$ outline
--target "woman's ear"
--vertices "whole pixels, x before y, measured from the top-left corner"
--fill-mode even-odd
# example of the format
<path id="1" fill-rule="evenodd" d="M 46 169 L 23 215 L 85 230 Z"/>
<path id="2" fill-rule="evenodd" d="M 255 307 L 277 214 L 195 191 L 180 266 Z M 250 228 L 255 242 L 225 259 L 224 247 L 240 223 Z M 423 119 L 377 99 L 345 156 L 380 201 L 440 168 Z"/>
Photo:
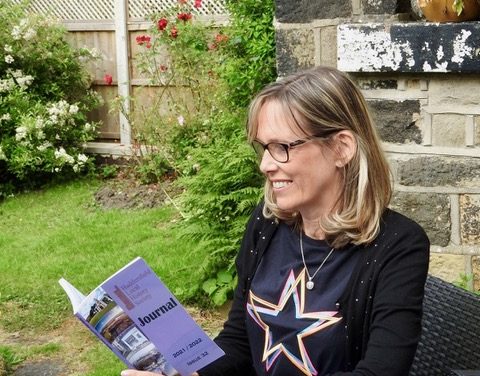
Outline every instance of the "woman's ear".
<path id="1" fill-rule="evenodd" d="M 335 149 L 337 152 L 337 156 L 335 161 L 335 165 L 340 168 L 343 167 L 350 162 L 350 161 L 355 155 L 357 148 L 357 142 L 355 137 L 351 131 L 347 130 L 342 130 L 335 134 L 334 137 Z"/>

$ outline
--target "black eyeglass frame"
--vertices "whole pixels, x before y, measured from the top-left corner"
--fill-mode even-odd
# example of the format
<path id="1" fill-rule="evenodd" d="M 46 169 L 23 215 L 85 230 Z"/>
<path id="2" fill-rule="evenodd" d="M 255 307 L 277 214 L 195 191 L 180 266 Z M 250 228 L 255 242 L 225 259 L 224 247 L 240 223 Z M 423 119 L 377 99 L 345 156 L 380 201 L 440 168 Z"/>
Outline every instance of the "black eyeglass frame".
<path id="1" fill-rule="evenodd" d="M 263 158 L 263 153 L 267 150 L 272 158 L 276 161 L 280 163 L 287 163 L 290 159 L 289 150 L 296 147 L 301 145 L 316 138 L 321 138 L 317 136 L 312 136 L 307 138 L 298 140 L 288 143 L 272 142 L 265 144 L 257 140 L 252 140 L 251 144 L 259 159 Z M 282 147 L 285 151 L 286 159 L 284 160 L 280 160 L 273 155 L 270 149 L 270 145 L 278 145 Z"/>

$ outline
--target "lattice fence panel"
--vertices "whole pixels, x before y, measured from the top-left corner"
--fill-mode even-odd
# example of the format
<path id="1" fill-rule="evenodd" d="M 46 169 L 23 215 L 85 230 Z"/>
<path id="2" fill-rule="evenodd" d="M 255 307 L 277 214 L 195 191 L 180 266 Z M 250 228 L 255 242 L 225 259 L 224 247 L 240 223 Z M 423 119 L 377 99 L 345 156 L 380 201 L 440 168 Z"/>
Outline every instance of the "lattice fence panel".
<path id="1" fill-rule="evenodd" d="M 178 2 L 177 0 L 130 0 L 128 5 L 128 10 L 131 18 L 147 18 L 149 14 L 163 11 L 176 6 Z M 225 2 L 222 0 L 203 0 L 200 8 L 196 9 L 193 7 L 194 1 L 190 0 L 189 3 L 193 13 L 207 16 L 211 16 L 227 14 L 227 11 L 225 7 Z"/>
<path id="2" fill-rule="evenodd" d="M 176 6 L 179 0 L 129 0 L 129 14 L 131 18 L 147 18 L 149 14 L 160 12 Z M 196 9 L 193 7 L 194 1 L 192 0 L 188 0 L 193 13 L 207 16 L 222 15 L 227 14 L 224 0 L 203 0 L 200 8 Z"/>
<path id="3" fill-rule="evenodd" d="M 33 0 L 29 3 L 28 10 L 32 12 L 51 15 L 59 19 L 68 21 L 79 20 L 109 20 L 114 18 L 114 0 Z M 23 0 L 10 0 L 15 3 L 21 3 Z"/>
<path id="4" fill-rule="evenodd" d="M 110 20 L 114 18 L 114 0 L 31 0 L 28 10 L 32 12 L 51 15 L 65 21 L 82 20 Z M 175 6 L 178 0 L 129 0 L 128 4 L 129 12 L 129 18 L 147 19 L 150 14 L 166 10 Z M 224 0 L 203 0 L 202 5 L 199 9 L 193 8 L 193 0 L 189 0 L 193 12 L 202 15 L 210 16 L 217 15 L 223 15 L 227 13 L 224 2 Z M 10 0 L 14 3 L 20 4 L 23 0 Z"/>

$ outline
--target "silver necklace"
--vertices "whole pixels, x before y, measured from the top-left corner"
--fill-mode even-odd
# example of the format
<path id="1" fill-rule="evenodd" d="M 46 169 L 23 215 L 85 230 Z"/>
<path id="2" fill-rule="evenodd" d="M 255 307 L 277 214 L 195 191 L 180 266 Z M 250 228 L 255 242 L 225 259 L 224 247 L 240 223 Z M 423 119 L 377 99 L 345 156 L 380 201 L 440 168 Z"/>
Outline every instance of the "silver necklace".
<path id="1" fill-rule="evenodd" d="M 310 275 L 305 260 L 303 246 L 303 233 L 301 230 L 300 235 L 300 248 L 302 259 L 303 264 L 308 278 L 308 282 L 306 283 L 306 287 L 309 291 L 313 289 L 315 285 L 313 281 L 312 282 L 313 279 L 321 269 L 327 260 L 336 248 L 332 248 L 328 254 L 324 259 L 320 265 L 313 274 L 314 275 Z"/>

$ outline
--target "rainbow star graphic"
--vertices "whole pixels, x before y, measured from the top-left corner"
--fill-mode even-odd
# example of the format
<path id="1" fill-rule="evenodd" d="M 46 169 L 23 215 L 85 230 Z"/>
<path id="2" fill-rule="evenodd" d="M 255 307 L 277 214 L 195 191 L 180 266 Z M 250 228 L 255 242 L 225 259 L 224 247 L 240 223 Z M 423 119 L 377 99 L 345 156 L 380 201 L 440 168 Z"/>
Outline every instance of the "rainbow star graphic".
<path id="1" fill-rule="evenodd" d="M 258 297 L 250 291 L 248 303 L 247 304 L 247 311 L 253 319 L 265 332 L 264 350 L 263 352 L 262 361 L 265 361 L 267 372 L 279 356 L 283 354 L 302 372 L 306 375 L 311 376 L 317 375 L 318 373 L 311 361 L 308 353 L 303 343 L 303 339 L 316 333 L 340 321 L 342 317 L 333 317 L 339 312 L 335 311 L 305 312 L 305 269 L 295 278 L 293 270 L 291 270 L 277 304 L 272 303 Z M 298 349 L 301 359 L 296 356 L 281 342 L 273 345 L 273 336 L 269 326 L 262 320 L 261 315 L 267 315 L 276 317 L 282 312 L 290 298 L 292 298 L 295 306 L 295 319 L 300 320 L 312 320 L 312 323 L 308 325 L 296 334 Z"/>

